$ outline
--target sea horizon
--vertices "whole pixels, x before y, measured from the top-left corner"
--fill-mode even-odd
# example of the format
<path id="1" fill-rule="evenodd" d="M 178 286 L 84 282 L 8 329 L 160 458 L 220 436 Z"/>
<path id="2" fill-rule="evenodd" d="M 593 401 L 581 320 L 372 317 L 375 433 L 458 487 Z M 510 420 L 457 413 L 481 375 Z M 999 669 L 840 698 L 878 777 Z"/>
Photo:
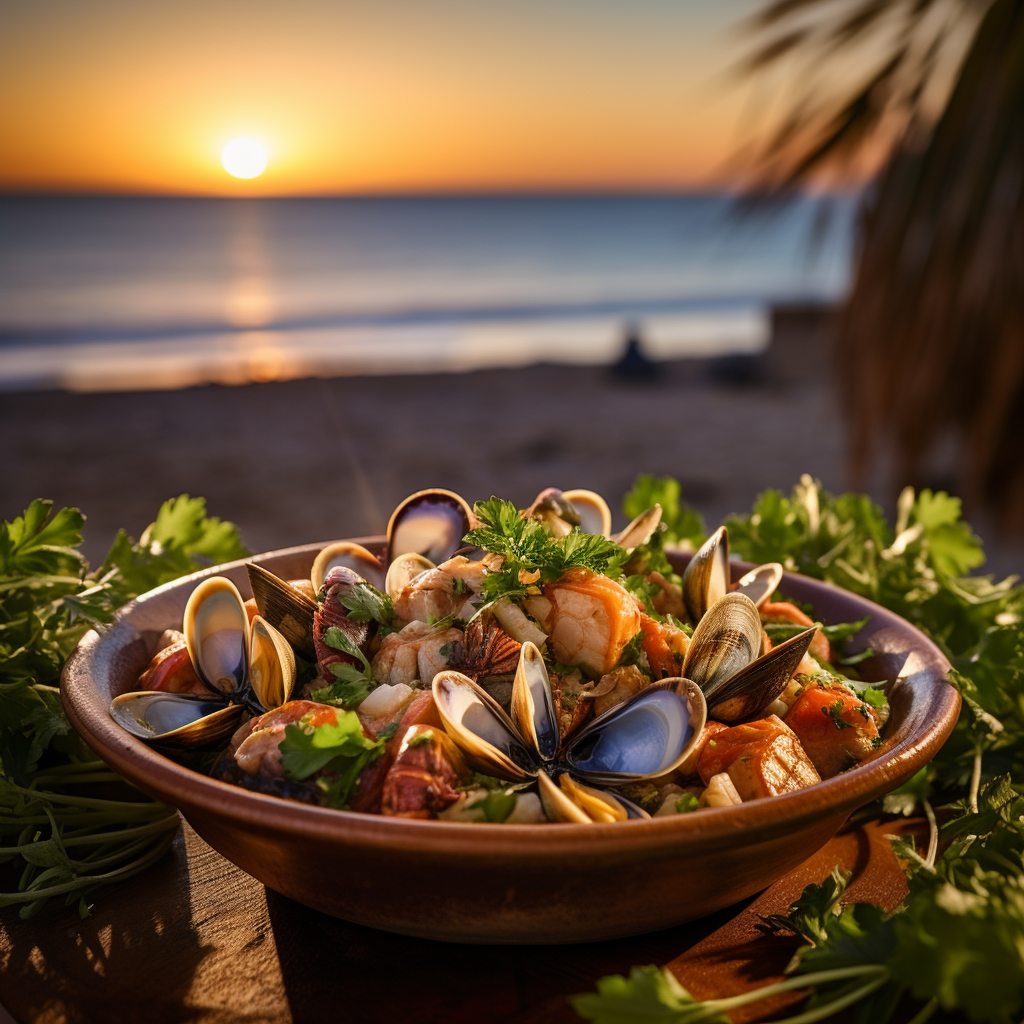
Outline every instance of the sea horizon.
<path id="1" fill-rule="evenodd" d="M 732 192 L 664 194 L 431 195 L 251 198 L 164 196 L 1 196 L 0 287 L 0 389 L 63 387 L 75 390 L 110 390 L 370 373 L 421 372 L 549 362 L 608 363 L 620 349 L 627 324 L 639 330 L 653 359 L 759 351 L 766 345 L 769 309 L 779 303 L 826 303 L 840 300 L 848 284 L 854 201 L 850 196 L 804 197 L 770 214 L 740 219 Z"/>

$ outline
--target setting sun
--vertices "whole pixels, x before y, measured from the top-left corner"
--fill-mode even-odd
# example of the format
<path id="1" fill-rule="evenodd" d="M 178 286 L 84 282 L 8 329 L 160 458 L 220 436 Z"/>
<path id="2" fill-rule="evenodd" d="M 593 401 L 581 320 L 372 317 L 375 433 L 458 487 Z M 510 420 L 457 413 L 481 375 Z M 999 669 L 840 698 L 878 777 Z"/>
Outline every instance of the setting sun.
<path id="1" fill-rule="evenodd" d="M 265 169 L 267 165 L 267 154 L 265 148 L 257 141 L 245 138 L 239 138 L 228 143 L 223 149 L 221 155 L 221 162 L 227 172 L 236 178 L 247 179 L 258 177 Z"/>

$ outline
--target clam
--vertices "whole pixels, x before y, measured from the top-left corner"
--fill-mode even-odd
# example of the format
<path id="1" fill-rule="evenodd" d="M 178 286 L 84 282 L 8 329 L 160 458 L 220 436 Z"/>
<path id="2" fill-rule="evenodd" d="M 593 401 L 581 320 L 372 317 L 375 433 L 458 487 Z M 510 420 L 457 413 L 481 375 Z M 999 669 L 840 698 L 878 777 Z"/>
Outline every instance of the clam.
<path id="1" fill-rule="evenodd" d="M 330 570 L 338 565 L 351 569 L 377 589 L 383 591 L 385 583 L 385 572 L 380 560 L 362 545 L 349 541 L 341 541 L 326 545 L 318 555 L 313 564 L 310 575 L 314 593 L 319 593 Z"/>
<path id="2" fill-rule="evenodd" d="M 110 715 L 129 732 L 140 738 L 172 746 L 198 748 L 219 744 L 231 734 L 246 709 L 258 714 L 287 702 L 297 680 L 295 658 L 288 640 L 259 614 L 250 625 L 242 599 L 233 583 L 224 577 L 211 577 L 202 581 L 194 590 L 185 609 L 183 629 L 189 655 L 197 676 L 210 691 L 210 697 L 156 691 L 141 691 L 120 695 L 110 705 Z"/>
<path id="3" fill-rule="evenodd" d="M 577 527 L 584 533 L 593 533 L 608 537 L 611 531 L 611 513 L 606 501 L 598 493 L 581 489 L 562 491 L 556 488 L 547 488 L 539 494 L 527 511 L 527 516 L 537 519 L 545 524 L 554 536 L 560 537 L 565 536 Z"/>
<path id="4" fill-rule="evenodd" d="M 536 778 L 544 809 L 553 820 L 586 822 L 619 820 L 645 814 L 618 794 L 596 788 L 658 777 L 679 766 L 693 747 L 707 719 L 703 694 L 693 682 L 679 678 L 655 683 L 593 721 L 563 745 L 561 739 L 547 672 L 538 647 L 524 642 L 514 682 L 510 718 L 475 682 L 460 673 L 445 669 L 433 681 L 433 695 L 446 730 L 478 771 L 522 784 Z"/>
<path id="5" fill-rule="evenodd" d="M 395 558 L 388 568 L 383 589 L 393 601 L 397 600 L 408 584 L 417 576 L 436 567 L 434 562 L 420 554 L 412 552 L 408 552 Z"/>
<path id="6" fill-rule="evenodd" d="M 684 605 L 693 624 L 698 624 L 708 609 L 728 592 L 730 581 L 728 538 L 726 529 L 723 525 L 695 552 L 685 570 L 682 579 L 682 593 Z"/>
<path id="7" fill-rule="evenodd" d="M 316 656 L 313 639 L 313 622 L 317 607 L 317 603 L 294 586 L 273 574 L 254 561 L 246 564 L 250 584 L 260 615 L 284 636 L 296 651 L 308 660 L 314 660 Z"/>
<path id="8" fill-rule="evenodd" d="M 683 664 L 683 675 L 697 683 L 705 696 L 710 717 L 725 722 L 735 722 L 753 716 L 767 708 L 783 691 L 809 647 L 817 627 L 812 627 L 761 655 L 763 631 L 758 611 L 752 600 L 743 593 L 733 592 L 724 596 L 709 609 L 695 629 Z"/>
<path id="9" fill-rule="evenodd" d="M 468 503 L 455 492 L 442 489 L 430 489 L 417 492 L 405 499 L 393 512 L 387 528 L 387 559 L 388 565 L 403 554 L 414 553 L 424 556 L 435 565 L 446 560 L 462 546 L 462 538 L 478 524 Z"/>

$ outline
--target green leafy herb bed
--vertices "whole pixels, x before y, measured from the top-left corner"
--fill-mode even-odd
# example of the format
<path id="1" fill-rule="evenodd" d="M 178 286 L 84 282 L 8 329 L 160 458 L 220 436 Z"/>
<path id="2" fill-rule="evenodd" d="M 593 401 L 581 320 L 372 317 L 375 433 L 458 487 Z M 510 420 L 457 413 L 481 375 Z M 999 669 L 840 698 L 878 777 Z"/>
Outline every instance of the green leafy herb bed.
<path id="1" fill-rule="evenodd" d="M 595 992 L 573 999 L 578 1014 L 599 1024 L 651 1021 L 678 1024 L 727 1020 L 726 1012 L 782 990 L 810 990 L 808 1000 L 790 1022 L 821 1020 L 848 1006 L 857 1021 L 885 1024 L 903 995 L 919 1000 L 918 1024 L 940 1007 L 979 1021 L 1011 1022 L 1024 1013 L 1024 586 L 967 574 L 985 561 L 980 543 L 960 517 L 960 501 L 942 493 L 905 491 L 893 525 L 863 494 L 832 495 L 805 476 L 788 497 L 774 490 L 761 495 L 750 514 L 727 520 L 732 552 L 755 563 L 781 561 L 787 569 L 829 581 L 890 608 L 931 636 L 951 660 L 964 707 L 955 731 L 937 758 L 906 786 L 872 809 L 877 816 L 924 813 L 932 823 L 932 840 L 922 853 L 903 840 L 895 851 L 906 862 L 910 895 L 892 915 L 870 905 L 842 905 L 845 880 L 840 873 L 806 891 L 788 914 L 769 922 L 804 939 L 785 982 L 736 997 L 695 1003 L 670 974 L 656 967 L 634 967 L 630 977 L 604 978 Z M 17 904 L 26 918 L 54 895 L 88 914 L 88 896 L 101 886 L 139 872 L 163 854 L 178 824 L 174 811 L 147 799 L 93 758 L 61 712 L 57 687 L 62 664 L 86 629 L 110 622 L 115 609 L 139 593 L 189 572 L 246 555 L 233 525 L 206 517 L 203 500 L 183 496 L 166 503 L 137 544 L 121 532 L 101 567 L 91 571 L 79 552 L 83 515 L 37 500 L 21 517 L 0 526 L 0 872 L 4 886 L 0 906 Z M 678 482 L 641 476 L 623 504 L 629 518 L 658 501 L 664 507 L 664 544 L 698 544 L 705 534 L 701 518 L 681 504 Z M 505 528 L 516 544 L 507 559 L 527 568 L 536 560 L 538 536 Z M 518 585 L 518 572 L 494 575 L 492 601 Z M 615 556 L 594 538 L 584 556 L 600 560 Z M 307 767 L 321 755 L 315 750 L 293 752 Z"/>

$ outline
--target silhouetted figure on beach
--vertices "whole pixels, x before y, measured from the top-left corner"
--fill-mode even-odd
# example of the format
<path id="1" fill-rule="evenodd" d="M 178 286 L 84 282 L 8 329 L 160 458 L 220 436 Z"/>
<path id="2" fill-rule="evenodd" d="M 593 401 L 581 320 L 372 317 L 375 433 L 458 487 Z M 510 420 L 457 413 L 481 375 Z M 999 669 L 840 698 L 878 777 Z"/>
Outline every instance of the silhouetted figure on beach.
<path id="1" fill-rule="evenodd" d="M 610 367 L 612 376 L 623 380 L 640 381 L 654 380 L 660 374 L 660 367 L 658 363 L 650 359 L 643 351 L 641 335 L 638 325 L 630 324 L 627 328 L 623 355 Z"/>

